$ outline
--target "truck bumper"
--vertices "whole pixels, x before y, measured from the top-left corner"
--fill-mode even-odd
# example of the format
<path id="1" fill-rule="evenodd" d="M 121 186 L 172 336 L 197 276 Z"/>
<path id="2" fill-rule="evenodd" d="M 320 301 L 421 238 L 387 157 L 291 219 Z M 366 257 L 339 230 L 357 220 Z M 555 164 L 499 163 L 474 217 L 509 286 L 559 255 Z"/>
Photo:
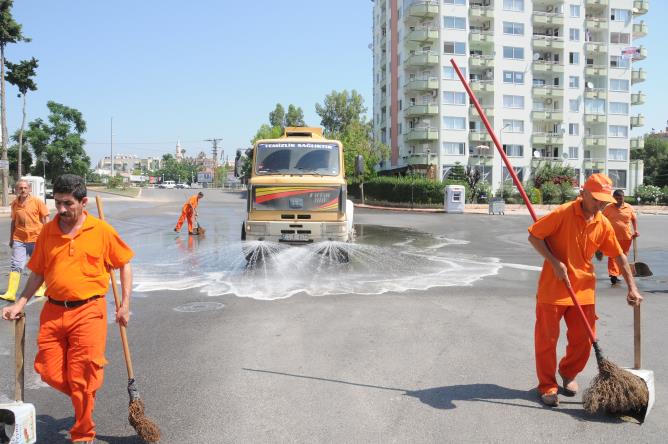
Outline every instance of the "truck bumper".
<path id="1" fill-rule="evenodd" d="M 335 222 L 302 222 L 288 221 L 284 222 L 280 221 L 245 221 L 245 230 L 246 240 L 251 241 L 253 240 L 285 243 L 295 245 L 326 241 L 340 241 L 345 242 L 350 239 L 350 234 L 347 221 Z"/>

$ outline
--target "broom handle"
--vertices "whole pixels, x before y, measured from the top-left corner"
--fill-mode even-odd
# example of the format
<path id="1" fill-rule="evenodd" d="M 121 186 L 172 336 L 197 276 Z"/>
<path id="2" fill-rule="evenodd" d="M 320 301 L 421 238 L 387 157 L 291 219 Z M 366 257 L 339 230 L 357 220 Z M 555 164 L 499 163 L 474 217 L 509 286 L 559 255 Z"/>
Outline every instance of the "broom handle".
<path id="1" fill-rule="evenodd" d="M 634 306 L 634 369 L 641 369 L 641 341 L 642 337 L 641 332 L 641 317 L 640 306 Z"/>
<path id="2" fill-rule="evenodd" d="M 521 195 L 534 222 L 538 219 L 529 199 L 510 162 L 492 128 L 478 100 L 465 79 L 454 58 L 451 58 L 450 61 L 466 91 L 477 110 L 505 165 Z M 568 292 L 582 319 L 586 327 L 588 333 L 593 343 L 597 343 L 597 339 L 580 305 L 572 288 L 567 287 Z M 545 241 L 547 248 L 551 251 L 548 243 Z"/>
<path id="3" fill-rule="evenodd" d="M 126 327 L 119 323 L 119 327 L 121 339 L 126 365 L 128 375 L 128 379 L 134 379 L 134 375 L 131 356 L 128 343 Z M 109 270 L 112 289 L 116 310 L 120 309 L 120 303 L 114 270 L 110 268 Z M 102 201 L 99 195 L 95 197 L 100 220 L 104 220 L 104 213 Z"/>
<path id="4" fill-rule="evenodd" d="M 637 242 L 636 237 L 633 237 L 632 241 L 633 245 L 633 262 L 635 263 L 637 260 Z"/>
<path id="5" fill-rule="evenodd" d="M 24 359 L 25 337 L 25 314 L 21 314 L 19 318 L 15 320 L 15 392 L 14 397 L 16 401 L 24 401 Z"/>

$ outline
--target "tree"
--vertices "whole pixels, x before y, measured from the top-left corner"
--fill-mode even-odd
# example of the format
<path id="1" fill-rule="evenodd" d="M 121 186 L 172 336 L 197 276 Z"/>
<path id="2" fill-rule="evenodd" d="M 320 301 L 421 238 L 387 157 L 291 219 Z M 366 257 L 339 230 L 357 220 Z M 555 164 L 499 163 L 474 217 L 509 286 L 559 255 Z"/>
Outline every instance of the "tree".
<path id="1" fill-rule="evenodd" d="M 19 146 L 15 144 L 8 148 L 8 154 L 9 166 L 10 172 L 14 171 L 17 172 L 15 179 L 17 180 L 22 176 L 18 171 Z M 22 167 L 22 171 L 29 171 L 32 164 L 32 157 L 29 151 L 26 151 L 21 159 Z M 14 136 L 11 137 L 14 139 Z"/>
<path id="2" fill-rule="evenodd" d="M 651 136 L 645 137 L 644 148 L 631 150 L 631 159 L 642 159 L 644 164 L 644 182 L 651 185 L 662 186 L 668 185 L 668 141 L 662 138 L 649 135 Z"/>
<path id="3" fill-rule="evenodd" d="M 29 123 L 25 136 L 26 140 L 32 147 L 35 156 L 38 161 L 32 173 L 41 174 L 44 167 L 48 177 L 53 178 L 66 173 L 74 174 L 84 177 L 88 172 L 90 165 L 90 159 L 84 149 L 85 140 L 81 137 L 86 131 L 86 124 L 80 111 L 49 100 L 47 106 L 50 112 L 47 122 L 39 118 Z M 42 155 L 45 155 L 47 160 L 46 166 L 43 165 Z"/>
<path id="4" fill-rule="evenodd" d="M 295 105 L 289 104 L 287 113 L 285 117 L 285 127 L 302 127 L 306 126 L 304 119 L 303 110 L 299 107 L 293 106 Z"/>
<path id="5" fill-rule="evenodd" d="M 258 130 L 255 135 L 251 140 L 251 144 L 254 144 L 257 140 L 264 139 L 270 139 L 277 138 L 283 135 L 283 128 L 280 126 L 271 126 L 264 123 Z"/>
<path id="6" fill-rule="evenodd" d="M 35 71 L 38 66 L 38 60 L 33 57 L 31 60 L 25 60 L 21 61 L 17 64 L 5 61 L 8 70 L 6 76 L 7 81 L 18 88 L 20 93 L 18 97 L 22 98 L 23 105 L 22 110 L 22 121 L 18 141 L 18 158 L 17 162 L 18 168 L 18 178 L 22 177 L 22 164 L 23 136 L 26 118 L 26 95 L 28 91 L 34 91 L 38 88 L 32 78 L 36 75 Z"/>
<path id="7" fill-rule="evenodd" d="M 344 133 L 332 137 L 341 141 L 344 147 L 344 154 L 345 172 L 347 177 L 353 177 L 355 174 L 355 159 L 357 155 L 363 155 L 365 162 L 365 169 L 364 176 L 368 176 L 374 173 L 374 166 L 389 153 L 389 148 L 385 145 L 375 142 L 372 136 L 372 128 L 370 122 L 354 121 L 349 124 Z"/>
<path id="8" fill-rule="evenodd" d="M 22 26 L 15 21 L 11 13 L 11 9 L 13 5 L 13 0 L 0 0 L 0 122 L 0 129 L 2 132 L 2 147 L 1 160 L 8 160 L 8 133 L 6 119 L 6 102 L 5 79 L 5 49 L 8 44 L 17 43 L 21 41 L 31 41 L 24 36 L 21 31 Z M 0 172 L 2 183 L 2 206 L 8 205 L 8 171 L 3 169 Z"/>
<path id="9" fill-rule="evenodd" d="M 327 134 L 342 134 L 352 122 L 359 122 L 363 120 L 363 115 L 367 110 L 364 104 L 364 100 L 362 96 L 354 90 L 350 93 L 346 90 L 339 92 L 333 91 L 325 97 L 324 105 L 316 104 L 315 106 L 317 114 L 321 117 L 321 124 Z"/>
<path id="10" fill-rule="evenodd" d="M 273 111 L 269 113 L 269 122 L 272 127 L 279 127 L 283 128 L 285 120 L 285 111 L 282 105 L 278 103 Z"/>

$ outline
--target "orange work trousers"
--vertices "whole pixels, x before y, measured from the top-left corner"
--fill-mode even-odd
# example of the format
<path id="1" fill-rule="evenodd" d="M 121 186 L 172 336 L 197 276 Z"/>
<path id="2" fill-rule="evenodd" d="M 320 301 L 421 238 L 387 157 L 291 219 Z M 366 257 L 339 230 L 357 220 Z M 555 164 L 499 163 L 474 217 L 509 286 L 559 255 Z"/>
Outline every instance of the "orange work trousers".
<path id="1" fill-rule="evenodd" d="M 177 222 L 175 229 L 176 231 L 180 231 L 183 225 L 183 224 L 187 219 L 188 232 L 191 233 L 193 232 L 193 211 L 191 205 L 184 205 L 182 212 Z"/>
<path id="2" fill-rule="evenodd" d="M 609 256 L 608 261 L 608 276 L 621 276 L 621 271 L 619 267 L 616 262 L 615 258 L 610 258 Z M 621 240 L 617 239 L 625 255 L 628 256 L 629 251 L 632 243 L 632 239 Z"/>
<path id="3" fill-rule="evenodd" d="M 107 319 L 105 298 L 100 298 L 75 308 L 67 308 L 46 302 L 40 316 L 40 328 L 38 338 L 38 351 L 35 361 L 35 370 L 47 384 L 70 397 L 75 412 L 75 422 L 70 431 L 71 441 L 89 441 L 95 438 L 95 424 L 93 420 L 93 414 L 96 392 L 103 384 L 103 368 L 107 361 L 104 356 L 106 343 Z"/>
<path id="4" fill-rule="evenodd" d="M 560 322 L 563 317 L 567 327 L 567 344 L 565 356 L 560 360 L 558 370 L 560 375 L 569 379 L 574 379 L 585 367 L 590 355 L 592 343 L 582 319 L 575 306 L 566 306 L 537 303 L 536 308 L 535 341 L 535 349 L 536 369 L 539 383 L 538 390 L 540 394 L 558 393 L 558 385 L 556 377 L 557 367 L 557 356 L 556 349 L 560 331 Z M 597 317 L 595 311 L 595 305 L 581 305 L 590 326 L 595 334 L 595 321 Z"/>

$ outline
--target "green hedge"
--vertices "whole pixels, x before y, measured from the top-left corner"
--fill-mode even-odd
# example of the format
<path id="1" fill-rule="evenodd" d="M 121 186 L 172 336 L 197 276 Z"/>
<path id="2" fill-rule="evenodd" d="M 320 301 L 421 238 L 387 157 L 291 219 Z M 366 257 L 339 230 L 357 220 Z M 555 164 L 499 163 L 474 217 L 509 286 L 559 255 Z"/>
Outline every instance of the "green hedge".
<path id="1" fill-rule="evenodd" d="M 444 190 L 446 185 L 462 185 L 466 187 L 466 183 L 462 181 L 455 181 L 451 180 L 441 181 L 432 180 L 417 176 L 404 176 L 400 177 L 388 176 L 382 176 L 369 179 L 364 182 L 365 199 L 388 202 L 424 204 L 428 205 L 443 204 L 444 200 Z M 348 181 L 348 196 L 358 199 L 361 198 L 359 187 L 359 180 L 355 178 Z"/>

